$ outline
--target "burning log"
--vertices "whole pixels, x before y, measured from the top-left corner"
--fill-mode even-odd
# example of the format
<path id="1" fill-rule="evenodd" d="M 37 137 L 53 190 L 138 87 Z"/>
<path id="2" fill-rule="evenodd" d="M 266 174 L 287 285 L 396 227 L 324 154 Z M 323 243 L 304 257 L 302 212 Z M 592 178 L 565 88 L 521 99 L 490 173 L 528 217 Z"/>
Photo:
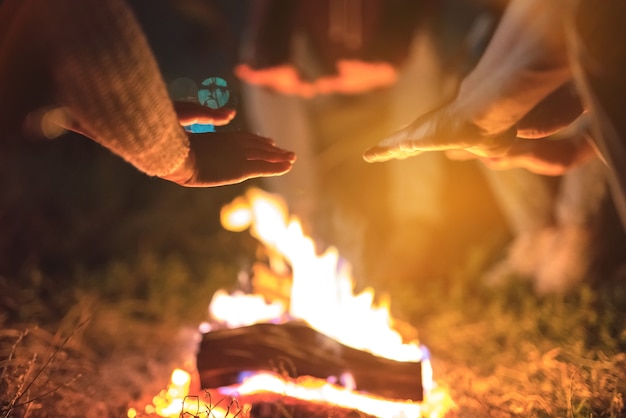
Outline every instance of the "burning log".
<path id="1" fill-rule="evenodd" d="M 349 372 L 356 383 L 358 390 L 389 399 L 397 399 L 419 401 L 423 401 L 422 370 L 420 362 L 401 362 L 384 358 L 346 346 L 316 331 L 303 322 L 291 322 L 283 324 L 258 324 L 240 328 L 217 330 L 204 334 L 197 357 L 197 366 L 202 388 L 215 388 L 239 383 L 241 374 L 247 372 L 269 371 L 287 375 L 292 378 L 303 376 L 310 376 L 325 380 L 330 377 L 338 378 Z"/>
<path id="2" fill-rule="evenodd" d="M 418 343 L 415 328 L 390 316 L 389 303 L 375 303 L 374 290 L 366 289 L 356 295 L 349 266 L 332 246 L 318 255 L 312 238 L 305 236 L 297 219 L 288 217 L 285 205 L 262 191 L 253 189 L 223 209 L 221 214 L 224 227 L 234 231 L 249 229 L 252 235 L 267 245 L 267 260 L 253 265 L 253 280 L 243 284 L 248 293 L 216 291 L 209 306 L 210 324 L 203 324 L 201 329 L 211 331 L 203 335 L 196 361 L 199 383 L 210 399 L 205 406 L 197 395 L 189 397 L 190 375 L 182 379 L 179 369 L 172 374 L 172 383 L 154 401 L 154 411 L 165 417 L 200 416 L 201 407 L 211 417 L 240 416 L 231 414 L 231 404 L 222 405 L 220 399 L 226 399 L 244 407 L 238 411 L 250 412 L 252 418 L 286 416 L 295 417 L 346 417 L 441 417 L 452 405 L 447 393 L 434 387 L 428 351 Z"/>

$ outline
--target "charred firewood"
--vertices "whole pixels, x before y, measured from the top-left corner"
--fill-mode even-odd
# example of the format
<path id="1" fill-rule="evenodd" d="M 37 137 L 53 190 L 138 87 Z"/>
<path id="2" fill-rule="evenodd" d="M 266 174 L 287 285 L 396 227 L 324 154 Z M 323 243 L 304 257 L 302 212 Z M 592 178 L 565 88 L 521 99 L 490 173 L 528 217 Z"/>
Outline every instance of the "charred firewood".
<path id="1" fill-rule="evenodd" d="M 197 365 L 202 388 L 213 388 L 238 384 L 242 373 L 247 372 L 269 371 L 293 378 L 301 376 L 310 376 L 322 379 L 333 377 L 338 378 L 348 372 L 352 375 L 358 390 L 389 399 L 422 401 L 423 393 L 420 362 L 400 362 L 376 356 L 370 353 L 350 348 L 316 331 L 303 322 L 290 322 L 283 324 L 258 324 L 242 328 L 217 330 L 204 334 L 197 357 Z"/>

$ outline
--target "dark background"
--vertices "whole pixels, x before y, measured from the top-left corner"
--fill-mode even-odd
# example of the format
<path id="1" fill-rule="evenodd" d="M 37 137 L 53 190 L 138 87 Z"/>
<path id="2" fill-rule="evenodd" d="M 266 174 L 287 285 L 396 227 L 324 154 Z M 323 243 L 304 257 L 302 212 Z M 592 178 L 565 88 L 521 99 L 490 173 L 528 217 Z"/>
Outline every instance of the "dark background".
<path id="1" fill-rule="evenodd" d="M 237 269 L 248 267 L 255 256 L 256 243 L 246 234 L 235 234 L 223 230 L 219 223 L 219 208 L 252 185 L 261 185 L 262 181 L 254 180 L 238 185 L 207 189 L 186 189 L 159 179 L 147 177 L 99 145 L 76 134 L 70 133 L 53 140 L 27 139 L 3 141 L 0 162 L 0 290 L 6 318 L 24 319 L 34 313 L 23 309 L 23 298 L 42 301 L 59 315 L 71 305 L 72 297 L 64 298 L 77 286 L 90 286 L 112 297 L 146 297 L 146 287 L 151 277 L 135 277 L 121 291 L 107 282 L 105 273 L 112 263 L 134 263 L 148 252 L 158 259 L 174 257 L 186 266 L 194 282 L 205 281 L 216 265 L 226 266 L 224 276 L 215 280 L 235 283 Z M 225 130 L 247 130 L 236 79 L 230 74 L 237 57 L 237 47 L 245 30 L 245 13 L 249 2 L 241 0 L 206 2 L 198 0 L 174 1 L 160 0 L 142 1 L 131 2 L 150 42 L 167 84 L 181 77 L 189 78 L 199 85 L 205 78 L 219 76 L 228 81 L 238 116 Z M 502 255 L 509 233 L 481 175 L 473 163 L 448 163 L 448 173 L 443 193 L 446 229 L 432 229 L 431 250 L 439 264 L 427 266 L 444 283 L 469 263 L 485 264 Z M 385 290 L 395 289 L 408 297 L 419 292 L 420 282 L 376 283 Z M 47 308 L 37 310 L 32 320 L 48 318 Z M 480 261 L 467 261 L 478 252 Z M 100 280 L 83 279 L 100 274 Z M 439 29 L 448 34 L 445 24 Z M 615 218 L 607 223 L 615 227 Z M 445 23 L 454 26 L 454 20 Z"/>

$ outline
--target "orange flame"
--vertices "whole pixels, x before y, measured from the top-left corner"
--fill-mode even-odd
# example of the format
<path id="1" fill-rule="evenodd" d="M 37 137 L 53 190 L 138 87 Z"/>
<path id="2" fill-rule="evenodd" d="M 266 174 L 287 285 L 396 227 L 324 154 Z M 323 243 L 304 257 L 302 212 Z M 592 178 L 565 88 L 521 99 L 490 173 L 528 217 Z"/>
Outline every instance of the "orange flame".
<path id="1" fill-rule="evenodd" d="M 333 246 L 318 256 L 312 239 L 304 235 L 299 221 L 296 217 L 288 218 L 286 206 L 280 199 L 258 189 L 250 189 L 244 197 L 239 197 L 222 209 L 221 218 L 223 226 L 228 230 L 240 231 L 250 227 L 251 234 L 262 242 L 278 257 L 284 258 L 291 267 L 293 274 L 290 301 L 290 313 L 292 317 L 304 320 L 316 330 L 348 346 L 397 361 L 422 361 L 422 352 L 417 342 L 404 343 L 402 337 L 392 326 L 393 321 L 389 312 L 389 306 L 375 306 L 374 293 L 370 288 L 354 296 L 354 282 L 347 262 L 340 265 L 338 251 Z M 211 304 L 224 305 L 224 293 L 215 296 Z M 228 297 L 228 302 L 232 307 L 236 303 L 233 297 Z M 228 321 L 227 317 L 217 315 L 216 319 Z"/>
<path id="2" fill-rule="evenodd" d="M 454 403 L 446 391 L 440 388 L 432 389 L 422 403 L 389 400 L 376 396 L 355 392 L 313 377 L 305 376 L 290 380 L 271 372 L 261 372 L 245 379 L 241 384 L 210 390 L 208 402 L 195 396 L 188 396 L 190 377 L 188 373 L 177 368 L 172 374 L 171 381 L 167 388 L 153 399 L 153 405 L 146 406 L 146 413 L 168 418 L 178 418 L 182 416 L 209 418 L 247 417 L 249 405 L 247 399 L 258 395 L 273 394 L 281 397 L 286 396 L 297 400 L 334 406 L 347 409 L 357 410 L 370 415 L 387 418 L 441 418 L 454 407 Z M 226 398 L 235 399 L 240 399 L 242 403 L 234 408 L 230 405 L 221 405 Z M 128 412 L 128 418 L 136 418 L 137 412 L 131 407 Z M 211 405 L 211 398 L 219 400 L 217 405 Z"/>
<path id="3" fill-rule="evenodd" d="M 179 417 L 183 408 L 184 399 L 189 393 L 189 389 L 191 381 L 191 377 L 189 373 L 181 369 L 175 369 L 172 373 L 170 382 L 167 388 L 163 390 L 153 398 L 153 404 L 146 407 L 146 413 L 155 413 L 163 417 L 169 417 L 174 418 Z"/>
<path id="4" fill-rule="evenodd" d="M 418 403 L 410 401 L 398 401 L 385 399 L 377 396 L 357 392 L 327 382 L 323 380 L 308 376 L 299 377 L 295 380 L 289 380 L 276 374 L 267 372 L 260 372 L 246 379 L 240 384 L 218 389 L 218 392 L 224 395 L 235 395 L 244 401 L 249 397 L 254 395 L 271 393 L 280 396 L 285 396 L 303 401 L 340 407 L 345 409 L 356 410 L 369 415 L 387 418 L 412 418 L 423 417 L 434 418 L 443 417 L 445 413 L 451 409 L 453 403 L 446 391 L 440 389 L 432 390 L 424 402 Z"/>
<path id="5" fill-rule="evenodd" d="M 273 393 L 311 402 L 318 402 L 361 411 L 368 414 L 388 418 L 442 417 L 455 406 L 448 393 L 443 389 L 434 386 L 430 361 L 416 340 L 405 344 L 401 335 L 394 328 L 388 304 L 376 306 L 371 288 L 354 295 L 354 283 L 348 263 L 340 264 L 337 250 L 331 247 L 318 256 L 312 239 L 304 235 L 301 225 L 297 218 L 289 216 L 284 202 L 279 198 L 257 189 L 250 189 L 245 195 L 237 198 L 221 210 L 221 221 L 226 230 L 241 231 L 250 228 L 250 233 L 268 247 L 271 270 L 282 271 L 286 263 L 291 267 L 292 281 L 288 307 L 279 300 L 267 302 L 263 296 L 238 293 L 229 294 L 224 291 L 216 292 L 209 306 L 211 317 L 232 328 L 283 319 L 288 316 L 306 321 L 311 327 L 345 345 L 393 360 L 422 362 L 422 382 L 426 397 L 420 404 L 410 401 L 394 401 L 340 387 L 312 377 L 301 377 L 294 381 L 287 380 L 273 373 L 256 373 L 239 384 L 209 391 L 229 395 L 236 394 L 242 399 L 256 394 Z M 187 414 L 191 416 L 203 416 L 199 405 L 192 402 L 188 410 L 185 401 L 188 394 L 190 381 L 189 374 L 177 369 L 168 388 L 155 397 L 152 406 L 145 411 L 173 418 Z M 219 418 L 228 416 L 229 410 L 217 407 L 210 410 L 208 416 Z M 210 331 L 208 324 L 204 324 L 204 331 Z"/>

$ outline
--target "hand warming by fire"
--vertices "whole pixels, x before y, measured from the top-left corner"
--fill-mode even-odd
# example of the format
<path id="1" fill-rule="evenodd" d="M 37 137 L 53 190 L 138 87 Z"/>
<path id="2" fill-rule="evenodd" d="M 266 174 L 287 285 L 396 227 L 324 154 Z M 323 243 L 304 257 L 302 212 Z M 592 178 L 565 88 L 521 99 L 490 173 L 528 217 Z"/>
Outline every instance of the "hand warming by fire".
<path id="1" fill-rule="evenodd" d="M 371 417 L 440 417 L 454 405 L 446 392 L 434 384 L 428 351 L 416 341 L 405 341 L 394 325 L 388 306 L 374 304 L 374 291 L 367 289 L 355 295 L 349 264 L 340 258 L 336 250 L 331 247 L 318 256 L 312 239 L 304 235 L 299 220 L 289 216 L 285 205 L 278 197 L 252 188 L 221 210 L 222 225 L 232 231 L 249 230 L 265 247 L 268 261 L 254 264 L 249 292 L 216 292 L 209 306 L 210 320 L 199 327 L 203 335 L 197 355 L 197 370 L 175 370 L 169 387 L 160 393 L 145 410 L 165 417 L 192 416 L 222 417 L 237 416 L 264 416 L 262 405 L 283 402 L 303 408 L 322 407 L 346 411 L 356 410 Z M 199 376 L 199 382 L 193 382 L 205 392 L 191 393 L 192 374 Z M 233 399 L 237 400 L 240 409 L 234 413 Z M 131 410 L 128 417 L 133 417 L 136 411 Z"/>
<path id="2" fill-rule="evenodd" d="M 286 417 L 442 418 L 453 410 L 461 416 L 619 416 L 626 411 L 626 296 L 624 292 L 626 227 L 626 55 L 622 39 L 626 8 L 624 0 L 578 1 L 296 0 L 131 2 L 127 0 L 0 0 L 0 177 L 3 193 L 0 204 L 0 417 L 115 416 L 127 409 L 127 417 L 262 418 Z M 248 231 L 259 242 L 255 263 L 239 272 L 236 289 L 216 289 L 241 263 L 241 247 L 233 250 L 206 219 L 217 213 L 220 189 L 250 180 L 277 194 L 252 188 L 221 209 L 221 225 L 230 232 Z M 356 287 L 352 267 L 363 283 L 388 290 L 412 323 L 419 323 L 445 380 L 435 381 L 429 353 L 412 326 L 392 317 L 389 298 Z M 193 338 L 173 339 L 170 331 L 191 319 Z M 167 386 L 149 401 L 136 398 Z M 153 379 L 172 370 L 169 384 Z"/>

